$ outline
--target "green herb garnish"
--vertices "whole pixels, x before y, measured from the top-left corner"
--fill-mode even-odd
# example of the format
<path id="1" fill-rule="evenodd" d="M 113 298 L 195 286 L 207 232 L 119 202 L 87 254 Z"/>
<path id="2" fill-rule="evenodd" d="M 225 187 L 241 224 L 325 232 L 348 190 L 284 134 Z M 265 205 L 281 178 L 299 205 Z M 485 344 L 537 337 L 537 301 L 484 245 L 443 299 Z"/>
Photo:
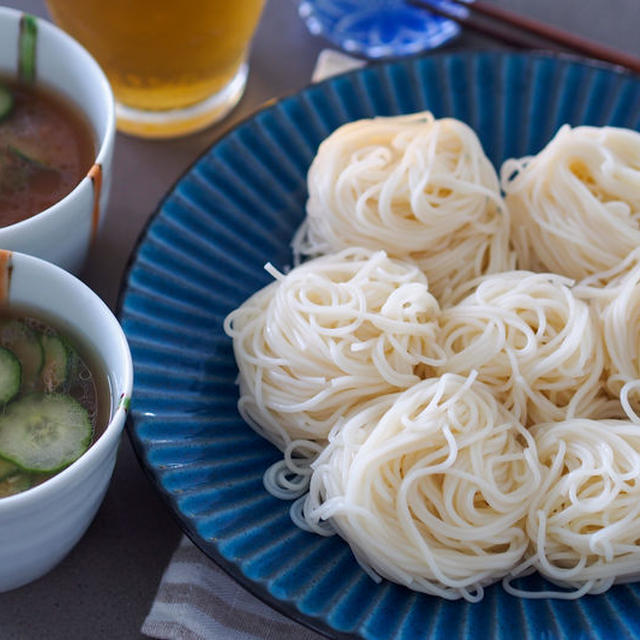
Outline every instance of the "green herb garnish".
<path id="1" fill-rule="evenodd" d="M 11 112 L 13 108 L 14 103 L 14 99 L 13 94 L 10 89 L 3 84 L 0 83 L 0 121 L 4 120 Z"/>

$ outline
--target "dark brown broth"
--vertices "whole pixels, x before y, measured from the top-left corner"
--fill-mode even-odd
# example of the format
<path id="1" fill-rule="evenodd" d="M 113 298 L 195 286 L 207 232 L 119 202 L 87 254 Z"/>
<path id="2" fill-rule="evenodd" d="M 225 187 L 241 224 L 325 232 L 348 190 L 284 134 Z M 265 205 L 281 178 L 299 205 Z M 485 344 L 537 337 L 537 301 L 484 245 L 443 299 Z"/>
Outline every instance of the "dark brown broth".
<path id="1" fill-rule="evenodd" d="M 88 172 L 95 157 L 95 143 L 92 128 L 83 113 L 68 100 L 48 88 L 23 84 L 11 79 L 0 77 L 0 82 L 14 94 L 14 105 L 9 115 L 0 121 L 0 227 L 10 225 L 39 213 L 60 200 L 74 189 Z"/>
<path id="2" fill-rule="evenodd" d="M 74 350 L 78 357 L 77 375 L 63 391 L 79 402 L 88 412 L 93 429 L 92 445 L 102 435 L 111 417 L 111 395 L 109 382 L 104 367 L 94 349 L 83 340 L 79 338 L 74 330 L 69 328 L 67 324 L 40 311 L 25 307 L 12 307 L 0 306 L 0 324 L 10 320 L 19 320 L 36 332 L 59 337 Z M 48 479 L 53 474 L 31 473 L 23 472 L 29 476 L 30 486 L 34 486 Z M 4 488 L 0 485 L 0 499 Z"/>

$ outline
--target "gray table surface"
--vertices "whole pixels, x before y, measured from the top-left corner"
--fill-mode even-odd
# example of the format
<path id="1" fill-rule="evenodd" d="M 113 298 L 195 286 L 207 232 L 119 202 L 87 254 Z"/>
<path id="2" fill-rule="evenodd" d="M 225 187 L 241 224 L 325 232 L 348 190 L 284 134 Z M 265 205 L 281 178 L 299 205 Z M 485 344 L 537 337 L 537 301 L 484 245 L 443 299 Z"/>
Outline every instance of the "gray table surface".
<path id="1" fill-rule="evenodd" d="M 0 595 L 0 640 L 117 639 L 143 638 L 138 630 L 153 600 L 161 576 L 182 533 L 145 476 L 125 435 L 122 442 L 113 479 L 101 509 L 84 537 L 64 561 L 49 574 L 28 586 Z M 329 45 L 320 38 L 311 36 L 297 14 L 296 0 L 268 0 L 252 49 L 249 83 L 241 103 L 223 123 L 191 136 L 168 141 L 148 141 L 117 135 L 112 192 L 105 226 L 81 277 L 114 309 L 126 261 L 141 230 L 161 198 L 199 154 L 236 123 L 270 98 L 286 95 L 308 84 L 318 53 Z M 527 14 L 640 56 L 638 0 L 496 0 L 496 4 Z M 444 49 L 499 48 L 496 44 L 474 35 L 466 34 Z M 6 1 L 5 4 L 45 17 L 49 15 L 42 0 Z"/>

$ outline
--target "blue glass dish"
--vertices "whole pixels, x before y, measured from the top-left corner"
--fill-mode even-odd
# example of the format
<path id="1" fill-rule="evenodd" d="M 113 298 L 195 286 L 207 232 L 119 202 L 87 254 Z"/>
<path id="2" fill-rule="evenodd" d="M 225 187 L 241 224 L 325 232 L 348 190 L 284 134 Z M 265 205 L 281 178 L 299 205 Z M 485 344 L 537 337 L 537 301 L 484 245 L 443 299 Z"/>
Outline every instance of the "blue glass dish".
<path id="1" fill-rule="evenodd" d="M 306 171 L 321 140 L 343 122 L 375 115 L 391 115 L 429 109 L 438 117 L 452 116 L 466 121 L 477 133 L 496 168 L 505 158 L 538 152 L 562 123 L 624 126 L 640 129 L 640 78 L 605 66 L 543 55 L 481 52 L 437 55 L 368 67 L 312 86 L 261 111 L 230 132 L 200 157 L 164 199 L 138 242 L 121 289 L 118 313 L 131 346 L 136 371 L 129 433 L 140 461 L 186 532 L 200 548 L 253 593 L 286 614 L 334 638 L 358 637 L 370 640 L 408 640 L 412 638 L 502 640 L 521 638 L 540 640 L 640 639 L 640 584 L 621 585 L 600 596 L 587 596 L 578 601 L 526 600 L 508 596 L 498 584 L 488 588 L 482 603 L 451 602 L 413 592 L 388 582 L 374 583 L 359 568 L 346 544 L 338 538 L 322 538 L 295 528 L 288 515 L 289 503 L 272 498 L 262 487 L 262 473 L 280 454 L 253 432 L 237 414 L 236 370 L 230 341 L 221 329 L 224 316 L 272 278 L 262 268 L 268 260 L 281 270 L 291 263 L 290 238 L 304 216 Z M 525 579 L 529 588 L 544 588 L 544 582 L 536 575 Z"/>
<path id="2" fill-rule="evenodd" d="M 454 21 L 409 4 L 404 0 L 300 0 L 299 13 L 312 34 L 322 36 L 346 52 L 374 59 L 400 57 L 418 53 L 439 47 L 461 33 L 459 25 Z M 430 0 L 436 6 L 441 5 L 450 13 L 463 16 L 469 13 L 467 9 L 443 0 Z"/>

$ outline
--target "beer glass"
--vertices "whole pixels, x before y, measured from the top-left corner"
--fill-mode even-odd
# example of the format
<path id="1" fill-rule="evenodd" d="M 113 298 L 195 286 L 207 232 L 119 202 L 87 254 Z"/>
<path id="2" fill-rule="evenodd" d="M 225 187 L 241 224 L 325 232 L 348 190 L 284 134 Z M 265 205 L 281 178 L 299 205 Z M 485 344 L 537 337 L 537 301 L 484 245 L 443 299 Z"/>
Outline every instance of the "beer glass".
<path id="1" fill-rule="evenodd" d="M 199 130 L 220 119 L 238 102 L 244 90 L 248 73 L 247 56 L 251 38 L 258 23 L 264 0 L 107 0 L 46 0 L 54 21 L 85 46 L 99 62 L 110 81 L 116 98 L 117 127 L 123 132 L 146 137 L 171 137 Z"/>

